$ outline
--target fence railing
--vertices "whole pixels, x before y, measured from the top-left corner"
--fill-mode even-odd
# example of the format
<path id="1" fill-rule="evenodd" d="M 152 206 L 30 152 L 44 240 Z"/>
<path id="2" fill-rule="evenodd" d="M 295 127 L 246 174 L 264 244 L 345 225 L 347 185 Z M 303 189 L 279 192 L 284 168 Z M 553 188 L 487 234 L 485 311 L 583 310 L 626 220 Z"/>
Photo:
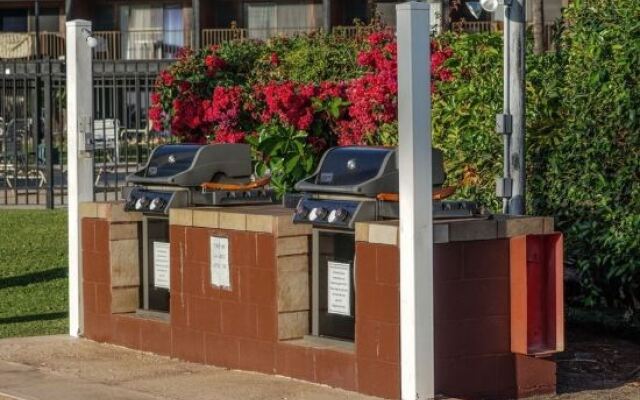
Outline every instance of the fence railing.
<path id="1" fill-rule="evenodd" d="M 474 33 L 501 31 L 502 29 L 502 21 L 459 21 L 452 23 L 452 30 L 461 32 Z"/>
<path id="2" fill-rule="evenodd" d="M 136 171 L 146 160 L 155 146 L 173 140 L 168 132 L 155 132 L 151 130 L 148 115 L 154 83 L 158 73 L 169 65 L 170 60 L 121 61 L 94 61 L 93 70 L 93 87 L 94 109 L 93 121 L 94 151 L 94 183 L 96 200 L 112 200 L 119 199 L 122 187 L 126 185 L 125 177 Z"/>
<path id="3" fill-rule="evenodd" d="M 45 205 L 64 204 L 66 196 L 66 153 L 65 66 L 63 61 L 44 61 L 14 62 L 0 62 L 0 69 L 5 73 L 0 76 L 0 205 Z"/>
<path id="4" fill-rule="evenodd" d="M 150 30 L 120 31 L 96 31 L 92 34 L 98 39 L 98 44 L 93 52 L 95 60 L 143 60 L 166 59 L 174 58 L 180 48 L 192 45 L 191 40 L 191 34 L 190 30 L 171 30 L 154 29 Z"/>

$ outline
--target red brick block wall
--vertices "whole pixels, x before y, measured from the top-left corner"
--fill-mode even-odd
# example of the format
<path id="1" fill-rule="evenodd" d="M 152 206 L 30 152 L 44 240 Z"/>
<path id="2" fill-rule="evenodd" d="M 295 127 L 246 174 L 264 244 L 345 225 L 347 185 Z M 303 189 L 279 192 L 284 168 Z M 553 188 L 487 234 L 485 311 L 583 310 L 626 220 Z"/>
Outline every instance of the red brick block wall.
<path id="1" fill-rule="evenodd" d="M 278 340 L 278 289 L 276 239 L 273 234 L 177 226 L 170 226 L 171 256 L 171 310 L 169 322 L 141 318 L 133 314 L 113 314 L 110 309 L 111 299 L 109 252 L 109 222 L 85 217 L 82 223 L 83 239 L 85 336 L 91 339 L 207 364 L 288 376 L 387 398 L 398 398 L 400 394 L 399 269 L 399 249 L 395 246 L 360 242 L 356 243 L 357 283 L 355 351 L 313 348 Z M 555 389 L 555 365 L 552 361 L 511 354 L 510 346 L 509 242 L 505 240 L 436 244 L 434 269 L 435 291 L 436 390 L 447 395 L 465 398 L 504 398 L 551 392 Z M 213 287 L 210 283 L 209 258 L 209 238 L 213 235 L 229 237 L 231 289 Z"/>
<path id="2" fill-rule="evenodd" d="M 510 398 L 555 392 L 555 363 L 549 360 L 513 355 L 510 346 L 510 313 L 509 240 L 499 240 L 437 244 L 434 251 L 434 287 L 436 392 L 462 398 Z M 356 341 L 359 391 L 374 395 L 397 398 L 400 394 L 399 373 L 399 252 L 396 246 L 358 242 L 356 248 L 358 290 L 357 297 Z"/>
<path id="3" fill-rule="evenodd" d="M 133 314 L 112 314 L 110 308 L 108 221 L 93 219 L 83 219 L 83 232 L 86 238 L 83 242 L 85 281 L 85 336 L 91 339 L 170 356 L 184 360 L 231 368 L 283 375 L 352 390 L 358 390 L 355 355 L 347 352 L 298 346 L 278 341 L 276 239 L 272 234 L 176 226 L 170 226 L 171 282 L 170 322 L 165 322 L 141 318 Z M 209 238 L 214 235 L 229 237 L 231 289 L 218 288 L 210 285 L 209 254 Z M 94 242 L 96 226 L 102 229 L 100 244 Z M 99 315 L 95 310 L 98 296 L 104 304 Z M 103 285 L 101 294 L 96 294 L 97 284 Z M 96 257 L 96 251 L 100 251 L 100 257 Z"/>

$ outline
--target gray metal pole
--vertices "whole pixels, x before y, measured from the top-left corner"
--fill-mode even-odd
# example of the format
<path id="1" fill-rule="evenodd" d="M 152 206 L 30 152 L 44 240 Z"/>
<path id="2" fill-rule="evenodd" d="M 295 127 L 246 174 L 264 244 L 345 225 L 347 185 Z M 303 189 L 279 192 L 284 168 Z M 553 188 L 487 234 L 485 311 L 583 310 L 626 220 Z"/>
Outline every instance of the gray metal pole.
<path id="1" fill-rule="evenodd" d="M 330 33 L 331 29 L 331 1 L 333 0 L 323 0 L 323 27 L 326 33 Z"/>
<path id="2" fill-rule="evenodd" d="M 201 46 L 200 33 L 201 35 L 200 28 L 200 0 L 192 0 L 192 45 L 194 49 L 199 49 Z"/>
<path id="3" fill-rule="evenodd" d="M 40 58 L 40 26 L 39 22 L 40 16 L 40 5 L 39 0 L 35 0 L 34 6 L 34 10 L 35 38 L 35 58 L 38 59 Z"/>
<path id="4" fill-rule="evenodd" d="M 511 73 L 510 40 L 510 12 L 511 8 L 509 3 L 505 2 L 504 8 L 503 29 L 503 98 L 503 114 L 504 116 L 502 120 L 503 126 L 503 175 L 504 179 L 503 184 L 503 213 L 509 213 L 509 198 L 511 195 L 511 190 L 512 184 L 510 178 L 510 155 L 512 123 L 512 118 L 510 108 L 510 77 Z"/>
<path id="5" fill-rule="evenodd" d="M 512 0 L 510 12 L 509 34 L 510 60 L 510 74 L 509 85 L 510 109 L 513 120 L 510 151 L 510 176 L 513 181 L 512 194 L 509 200 L 509 213 L 515 215 L 523 215 L 525 211 L 526 178 L 525 161 L 525 62 L 526 30 L 526 0 Z"/>

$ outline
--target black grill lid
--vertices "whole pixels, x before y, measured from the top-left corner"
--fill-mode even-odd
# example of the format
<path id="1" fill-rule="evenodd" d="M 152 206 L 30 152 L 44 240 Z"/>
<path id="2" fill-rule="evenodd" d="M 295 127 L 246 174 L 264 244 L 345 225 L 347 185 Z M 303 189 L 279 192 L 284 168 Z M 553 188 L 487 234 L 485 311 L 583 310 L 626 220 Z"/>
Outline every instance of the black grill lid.
<path id="1" fill-rule="evenodd" d="M 380 193 L 397 193 L 399 189 L 399 183 L 397 159 L 397 149 L 393 147 L 347 146 L 329 149 L 323 156 L 315 173 L 311 176 L 299 182 L 295 186 L 296 191 L 324 193 L 359 195 L 373 197 Z M 441 150 L 433 149 L 432 169 L 434 186 L 441 186 L 445 179 Z"/>
<path id="2" fill-rule="evenodd" d="M 249 145 L 243 144 L 216 144 L 208 145 L 186 144 L 174 144 L 170 145 L 162 145 L 153 150 L 144 168 L 128 176 L 125 181 L 136 184 L 159 185 L 174 185 L 188 187 L 194 187 L 206 182 L 210 182 L 217 176 L 223 176 L 229 178 L 237 178 L 250 177 L 252 170 Z"/>

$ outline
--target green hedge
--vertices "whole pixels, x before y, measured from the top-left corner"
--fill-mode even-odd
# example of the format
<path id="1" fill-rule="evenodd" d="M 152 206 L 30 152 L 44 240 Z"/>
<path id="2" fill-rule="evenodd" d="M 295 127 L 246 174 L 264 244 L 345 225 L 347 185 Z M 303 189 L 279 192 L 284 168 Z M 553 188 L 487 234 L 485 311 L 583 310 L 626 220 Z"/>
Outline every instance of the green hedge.
<path id="1" fill-rule="evenodd" d="M 538 83 L 551 103 L 530 139 L 531 164 L 530 185 L 533 212 L 556 215 L 560 228 L 566 233 L 566 260 L 577 268 L 583 289 L 582 300 L 586 305 L 608 305 L 627 308 L 630 313 L 640 311 L 640 20 L 640 2 L 636 0 L 574 0 L 565 13 L 567 27 L 562 37 L 560 53 L 540 61 L 540 66 L 547 62 L 546 81 Z M 536 104 L 533 109 L 540 110 L 546 108 Z M 546 125 L 545 120 L 556 123 Z"/>

